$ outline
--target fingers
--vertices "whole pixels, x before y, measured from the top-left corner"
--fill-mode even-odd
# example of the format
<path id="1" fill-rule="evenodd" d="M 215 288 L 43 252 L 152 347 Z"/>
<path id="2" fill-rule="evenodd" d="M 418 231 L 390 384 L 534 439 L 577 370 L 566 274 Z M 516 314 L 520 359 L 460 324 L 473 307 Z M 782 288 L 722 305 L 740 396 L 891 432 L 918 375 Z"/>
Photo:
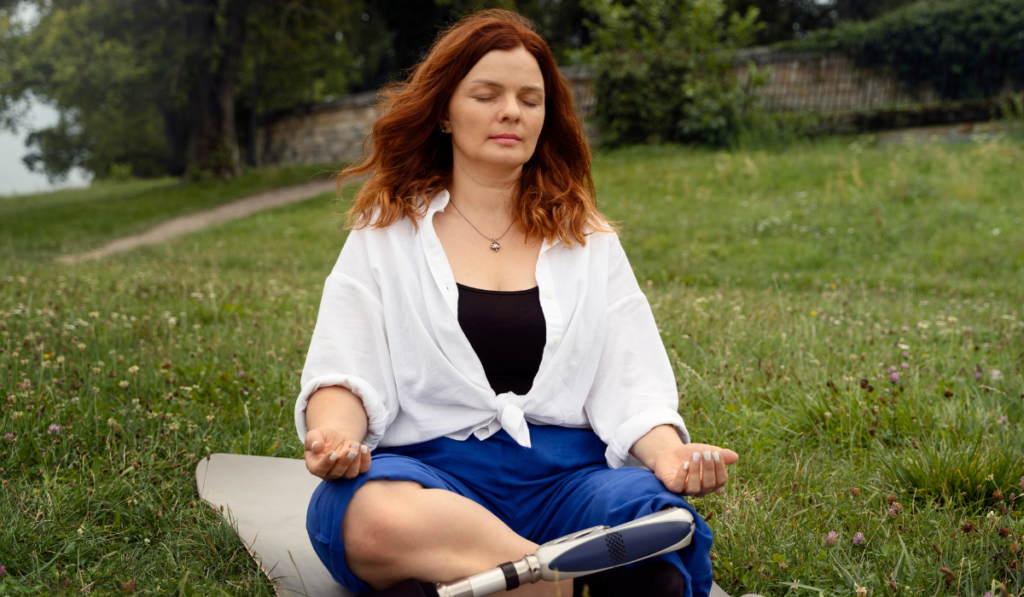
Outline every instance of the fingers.
<path id="1" fill-rule="evenodd" d="M 329 481 L 341 478 L 350 479 L 370 469 L 371 453 L 367 446 L 348 440 L 343 440 L 340 445 L 335 443 L 339 438 L 334 437 L 328 438 L 319 430 L 312 430 L 307 435 L 304 442 L 306 464 L 309 471 L 316 476 Z"/>
<path id="2" fill-rule="evenodd" d="M 719 490 L 726 484 L 728 477 L 725 460 L 720 451 L 711 452 L 714 463 L 714 471 L 716 482 L 716 486 L 714 490 Z"/>
<path id="3" fill-rule="evenodd" d="M 719 451 L 721 456 L 721 461 L 726 465 L 731 465 L 736 463 L 739 459 L 739 457 L 737 453 L 731 450 L 723 448 L 719 448 L 712 446 L 711 448 L 713 452 L 715 451 Z"/>
<path id="4" fill-rule="evenodd" d="M 371 459 L 371 455 L 368 448 L 365 444 L 360 447 L 360 458 L 359 473 L 364 473 L 368 471 L 370 467 Z"/>
<path id="5" fill-rule="evenodd" d="M 716 473 L 711 450 L 706 450 L 701 453 L 702 459 L 702 466 L 701 493 L 706 494 L 716 489 Z"/>
<path id="6" fill-rule="evenodd" d="M 685 494 L 697 496 L 696 495 L 700 494 L 701 486 L 701 452 L 695 451 L 692 456 L 692 460 L 687 461 L 683 466 L 688 466 L 688 474 L 686 480 L 686 487 Z"/>
<path id="7" fill-rule="evenodd" d="M 342 476 L 347 479 L 351 479 L 358 475 L 360 471 L 360 445 L 357 443 L 353 443 L 339 456 L 339 461 L 344 460 L 346 463 L 345 471 Z"/>
<path id="8" fill-rule="evenodd" d="M 697 497 L 701 497 L 714 492 L 721 492 L 729 478 L 726 465 L 738 461 L 738 455 L 733 451 L 709 445 L 699 444 L 692 444 L 687 447 L 693 450 L 690 458 L 685 461 L 679 475 L 686 479 L 682 494 Z"/>
<path id="9" fill-rule="evenodd" d="M 318 430 L 311 430 L 306 435 L 304 442 L 304 450 L 309 451 L 315 454 L 319 454 L 323 452 L 326 446 L 322 432 Z"/>

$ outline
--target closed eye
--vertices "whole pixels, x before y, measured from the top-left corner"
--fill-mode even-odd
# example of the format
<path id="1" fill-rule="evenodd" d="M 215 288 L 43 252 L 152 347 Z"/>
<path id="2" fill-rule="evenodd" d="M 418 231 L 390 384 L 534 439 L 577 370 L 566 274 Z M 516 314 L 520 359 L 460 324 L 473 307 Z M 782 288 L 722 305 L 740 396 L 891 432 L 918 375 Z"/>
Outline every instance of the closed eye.
<path id="1" fill-rule="evenodd" d="M 475 100 L 482 102 L 486 102 L 497 98 L 493 97 L 476 97 Z M 541 104 L 538 103 L 524 102 L 528 106 L 533 107 L 537 107 Z"/>

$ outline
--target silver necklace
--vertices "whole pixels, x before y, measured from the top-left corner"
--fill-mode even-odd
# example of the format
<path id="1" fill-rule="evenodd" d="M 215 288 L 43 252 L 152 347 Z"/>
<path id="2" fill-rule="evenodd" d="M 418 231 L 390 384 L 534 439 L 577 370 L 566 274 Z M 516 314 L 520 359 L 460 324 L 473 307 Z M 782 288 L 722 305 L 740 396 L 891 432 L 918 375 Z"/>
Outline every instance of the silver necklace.
<path id="1" fill-rule="evenodd" d="M 479 233 L 486 238 L 492 241 L 490 248 L 496 252 L 500 249 L 500 245 L 497 241 L 501 238 L 509 231 L 516 221 L 514 219 L 504 233 L 498 237 L 489 237 L 478 229 L 461 211 L 449 198 L 449 201 L 461 216 Z"/>

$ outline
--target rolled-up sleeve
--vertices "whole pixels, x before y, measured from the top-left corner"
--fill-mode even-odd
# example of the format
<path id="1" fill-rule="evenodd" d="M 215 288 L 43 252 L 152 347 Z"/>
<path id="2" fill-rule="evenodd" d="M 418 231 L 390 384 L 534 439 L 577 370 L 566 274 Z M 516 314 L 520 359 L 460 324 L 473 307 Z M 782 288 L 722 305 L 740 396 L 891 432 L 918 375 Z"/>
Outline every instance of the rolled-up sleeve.
<path id="1" fill-rule="evenodd" d="M 612 238 L 609 248 L 608 300 L 605 338 L 594 383 L 585 403 L 585 411 L 596 434 L 607 444 L 606 457 L 609 467 L 618 468 L 626 464 L 633 444 L 656 426 L 667 424 L 674 426 L 683 443 L 689 443 L 689 435 L 678 409 L 677 389 L 671 365 L 646 296 L 641 291 L 627 258 L 617 238 Z"/>
<path id="2" fill-rule="evenodd" d="M 349 236 L 336 264 L 326 281 L 316 323 L 301 376 L 301 389 L 295 405 L 295 422 L 299 440 L 304 442 L 307 431 L 306 410 L 309 398 L 319 388 L 330 386 L 345 387 L 362 400 L 368 418 L 368 432 L 363 441 L 371 450 L 377 447 L 387 427 L 397 414 L 397 391 L 385 329 L 384 311 L 379 288 L 369 264 L 363 230 L 354 230 Z"/>

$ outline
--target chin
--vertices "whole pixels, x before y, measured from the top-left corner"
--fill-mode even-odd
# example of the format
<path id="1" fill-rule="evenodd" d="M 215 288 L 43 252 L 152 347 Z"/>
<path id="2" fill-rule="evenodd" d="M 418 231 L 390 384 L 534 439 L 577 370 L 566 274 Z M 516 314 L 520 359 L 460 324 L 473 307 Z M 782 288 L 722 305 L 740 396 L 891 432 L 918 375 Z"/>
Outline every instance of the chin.
<path id="1" fill-rule="evenodd" d="M 502 166 L 512 168 L 520 167 L 525 164 L 529 160 L 531 156 L 519 151 L 513 152 L 489 152 L 481 157 L 480 161 L 494 166 Z"/>

